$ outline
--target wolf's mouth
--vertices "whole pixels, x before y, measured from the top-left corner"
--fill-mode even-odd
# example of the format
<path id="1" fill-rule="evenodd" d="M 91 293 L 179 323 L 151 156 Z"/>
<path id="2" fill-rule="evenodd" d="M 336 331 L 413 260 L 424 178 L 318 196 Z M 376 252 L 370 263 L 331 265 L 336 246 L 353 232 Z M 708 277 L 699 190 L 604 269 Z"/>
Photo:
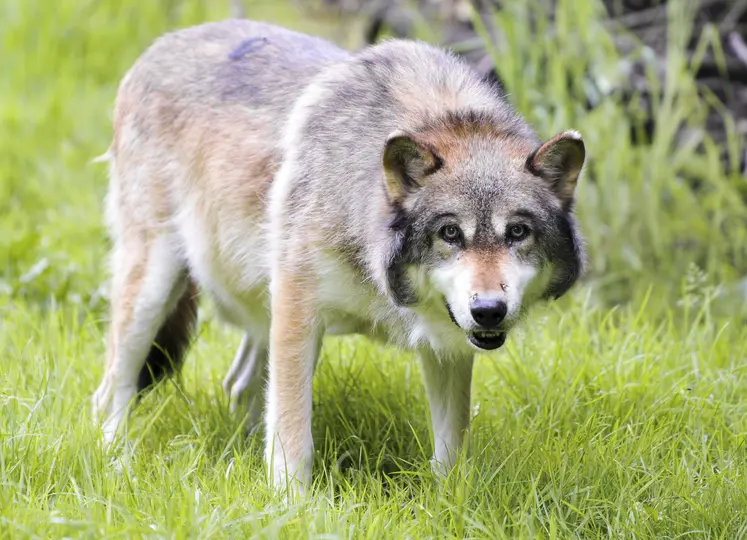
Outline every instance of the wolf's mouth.
<path id="1" fill-rule="evenodd" d="M 467 337 L 470 343 L 479 348 L 485 350 L 494 350 L 500 348 L 505 342 L 507 336 L 505 332 L 489 332 L 475 331 L 467 334 Z"/>
<path id="2" fill-rule="evenodd" d="M 467 333 L 467 338 L 470 343 L 479 349 L 488 350 L 494 350 L 499 348 L 505 343 L 507 335 L 506 332 L 488 331 L 472 331 Z M 456 326 L 461 327 L 454 316 L 448 303 L 449 302 L 445 302 L 446 308 L 452 321 Z"/>

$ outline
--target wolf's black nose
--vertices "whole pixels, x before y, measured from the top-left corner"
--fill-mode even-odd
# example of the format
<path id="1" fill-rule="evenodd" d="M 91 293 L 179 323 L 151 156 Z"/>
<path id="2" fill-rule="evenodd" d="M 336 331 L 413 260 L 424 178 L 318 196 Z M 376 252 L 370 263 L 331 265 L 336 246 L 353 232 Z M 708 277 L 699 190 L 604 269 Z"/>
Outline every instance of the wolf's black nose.
<path id="1" fill-rule="evenodd" d="M 470 309 L 473 319 L 482 327 L 486 329 L 497 329 L 507 313 L 507 305 L 503 300 L 495 299 L 484 299 L 476 298 L 471 305 Z"/>

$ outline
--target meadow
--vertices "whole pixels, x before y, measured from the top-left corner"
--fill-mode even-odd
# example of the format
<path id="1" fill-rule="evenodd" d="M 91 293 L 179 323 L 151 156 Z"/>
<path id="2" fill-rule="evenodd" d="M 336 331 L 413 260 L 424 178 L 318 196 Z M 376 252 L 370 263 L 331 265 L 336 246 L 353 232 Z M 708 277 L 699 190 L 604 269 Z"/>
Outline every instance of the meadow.
<path id="1" fill-rule="evenodd" d="M 358 337 L 326 339 L 314 385 L 315 486 L 310 499 L 285 505 L 265 484 L 260 437 L 244 434 L 240 419 L 232 418 L 220 385 L 241 337 L 215 320 L 209 303 L 203 303 L 199 330 L 180 380 L 167 381 L 146 395 L 132 417 L 128 452 L 103 452 L 91 419 L 90 397 L 102 376 L 107 319 L 107 240 L 102 213 L 107 181 L 105 168 L 90 161 L 105 151 L 111 138 L 111 110 L 118 82 L 137 56 L 162 32 L 228 16 L 228 1 L 6 0 L 0 3 L 0 480 L 0 538 L 384 538 L 747 537 L 747 179 L 733 171 L 746 142 L 729 133 L 726 148 L 715 145 L 702 130 L 706 103 L 698 97 L 692 74 L 698 60 L 683 53 L 690 34 L 689 1 L 671 2 L 666 81 L 650 70 L 658 128 L 649 145 L 632 145 L 634 98 L 602 93 L 592 111 L 583 106 L 584 82 L 590 77 L 603 89 L 621 75 L 621 61 L 595 1 L 561 0 L 552 32 L 537 1 L 516 2 L 496 19 L 507 41 L 494 53 L 510 99 L 545 136 L 573 127 L 584 133 L 590 160 L 578 191 L 577 211 L 592 259 L 590 275 L 561 301 L 539 308 L 497 355 L 478 357 L 474 381 L 472 452 L 443 483 L 432 476 L 428 461 L 432 447 L 419 368 L 414 358 Z M 247 15 L 322 35 L 334 35 L 332 24 L 301 17 L 286 2 L 247 0 Z M 691 136 L 675 145 L 677 128 L 686 125 Z M 527 13 L 538 16 L 538 32 L 531 33 Z M 701 49 L 712 47 L 705 35 Z"/>

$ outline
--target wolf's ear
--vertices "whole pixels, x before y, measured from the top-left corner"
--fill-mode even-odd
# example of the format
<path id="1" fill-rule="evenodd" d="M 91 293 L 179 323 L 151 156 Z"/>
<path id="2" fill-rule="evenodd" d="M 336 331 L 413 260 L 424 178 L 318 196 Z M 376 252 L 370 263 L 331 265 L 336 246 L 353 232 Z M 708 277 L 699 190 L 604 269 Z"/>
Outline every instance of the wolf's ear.
<path id="1" fill-rule="evenodd" d="M 412 136 L 400 131 L 395 131 L 388 136 L 384 149 L 382 162 L 385 174 L 386 189 L 391 204 L 400 204 L 406 196 L 424 185 L 425 177 L 437 171 L 442 165 L 442 159 L 427 145 Z"/>
<path id="2" fill-rule="evenodd" d="M 527 159 L 526 166 L 531 173 L 544 179 L 548 182 L 566 210 L 570 208 L 573 201 L 576 184 L 585 160 L 585 146 L 580 133 L 576 131 L 565 131 L 546 141 L 531 153 Z"/>

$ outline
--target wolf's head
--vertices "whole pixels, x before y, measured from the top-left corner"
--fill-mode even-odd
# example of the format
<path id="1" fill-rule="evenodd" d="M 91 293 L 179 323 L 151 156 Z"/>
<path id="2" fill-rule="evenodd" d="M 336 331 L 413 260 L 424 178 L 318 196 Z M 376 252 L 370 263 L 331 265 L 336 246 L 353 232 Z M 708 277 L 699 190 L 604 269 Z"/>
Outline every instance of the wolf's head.
<path id="1" fill-rule="evenodd" d="M 395 300 L 403 306 L 426 301 L 442 302 L 453 322 L 463 329 L 470 344 L 480 349 L 491 350 L 503 345 L 507 333 L 531 304 L 543 298 L 557 298 L 568 290 L 583 271 L 585 256 L 572 214 L 575 187 L 585 159 L 585 148 L 580 134 L 574 131 L 564 132 L 543 143 L 520 132 L 500 131 L 490 124 L 473 120 L 435 124 L 411 132 L 397 131 L 388 136 L 383 153 L 386 191 L 394 216 L 391 226 L 395 239 L 388 263 L 388 287 Z"/>

